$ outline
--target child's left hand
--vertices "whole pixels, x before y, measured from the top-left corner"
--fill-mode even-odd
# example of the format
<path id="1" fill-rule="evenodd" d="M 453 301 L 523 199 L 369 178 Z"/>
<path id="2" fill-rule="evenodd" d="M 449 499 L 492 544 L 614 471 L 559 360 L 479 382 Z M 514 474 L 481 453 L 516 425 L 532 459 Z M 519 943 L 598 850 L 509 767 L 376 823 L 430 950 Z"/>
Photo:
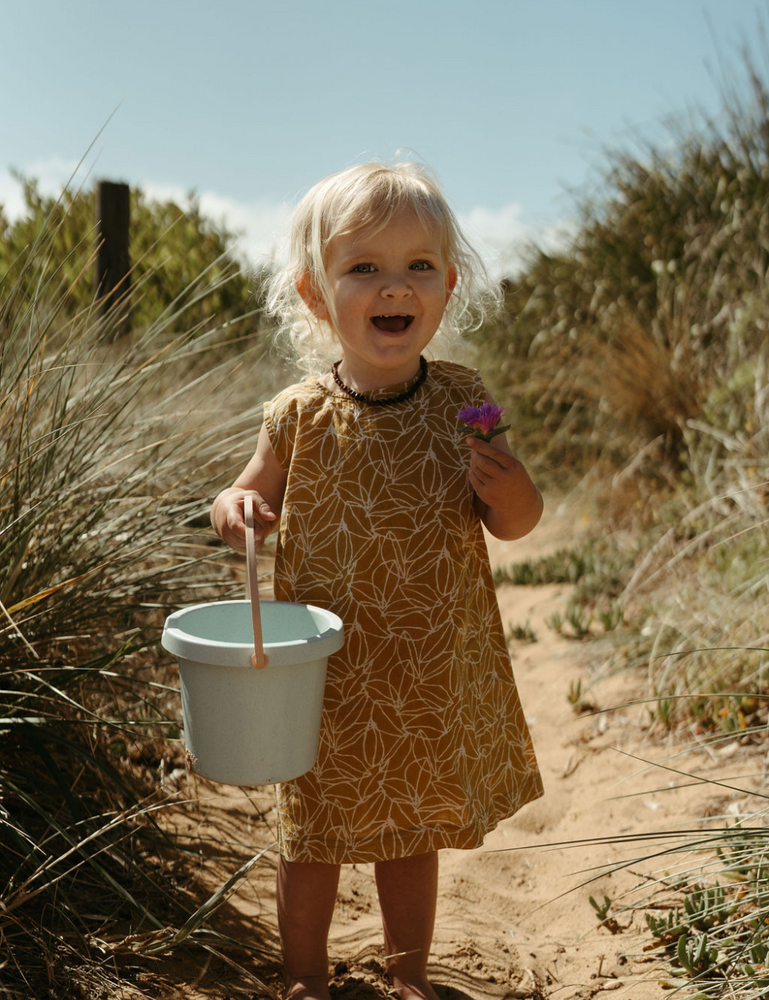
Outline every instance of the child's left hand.
<path id="1" fill-rule="evenodd" d="M 471 449 L 470 468 L 469 473 L 470 481 L 479 499 L 490 507 L 503 510 L 514 505 L 515 482 L 523 466 L 507 449 L 503 450 L 496 443 L 488 442 L 474 436 L 468 436 L 465 441 Z"/>
<path id="2" fill-rule="evenodd" d="M 513 539 L 527 534 L 538 522 L 542 511 L 542 499 L 523 465 L 510 451 L 504 436 L 500 435 L 489 442 L 473 436 L 466 437 L 466 442 L 471 450 L 469 478 L 477 497 L 481 504 L 480 514 L 489 531 L 498 538 Z"/>

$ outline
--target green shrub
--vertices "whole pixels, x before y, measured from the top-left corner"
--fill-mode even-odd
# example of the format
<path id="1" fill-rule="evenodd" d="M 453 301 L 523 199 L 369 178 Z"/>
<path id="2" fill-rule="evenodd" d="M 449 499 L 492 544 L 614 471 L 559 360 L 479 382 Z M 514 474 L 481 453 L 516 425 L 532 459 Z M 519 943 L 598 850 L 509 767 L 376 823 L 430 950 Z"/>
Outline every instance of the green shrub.
<path id="1" fill-rule="evenodd" d="M 241 333 L 258 330 L 261 306 L 258 275 L 251 276 L 232 252 L 233 234 L 201 214 L 198 199 L 191 193 L 185 205 L 150 199 L 139 187 L 130 190 L 131 323 L 139 331 L 169 311 L 190 330 L 215 318 L 218 325 L 238 316 Z M 92 308 L 95 291 L 93 256 L 96 252 L 96 189 L 76 192 L 66 188 L 58 198 L 41 194 L 35 180 L 22 178 L 25 212 L 11 224 L 0 211 L 0 277 L 11 271 L 15 295 L 40 308 L 42 287 L 49 302 L 56 300 L 57 320 L 68 320 Z M 29 268 L 30 254 L 34 257 L 34 267 Z M 251 314 L 247 325 L 242 317 Z"/>

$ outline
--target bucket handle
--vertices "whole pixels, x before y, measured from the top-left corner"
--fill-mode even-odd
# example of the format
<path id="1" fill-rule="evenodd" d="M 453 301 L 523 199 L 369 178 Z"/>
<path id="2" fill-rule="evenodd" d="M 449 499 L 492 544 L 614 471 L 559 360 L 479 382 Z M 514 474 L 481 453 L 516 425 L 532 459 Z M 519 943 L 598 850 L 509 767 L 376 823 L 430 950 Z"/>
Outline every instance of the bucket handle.
<path id="1" fill-rule="evenodd" d="M 246 559 L 247 567 L 246 590 L 246 598 L 250 600 L 255 650 L 250 662 L 254 668 L 263 669 L 267 664 L 267 658 L 264 654 L 258 585 L 253 515 L 253 495 L 247 494 L 244 498 L 244 517 L 246 532 Z"/>

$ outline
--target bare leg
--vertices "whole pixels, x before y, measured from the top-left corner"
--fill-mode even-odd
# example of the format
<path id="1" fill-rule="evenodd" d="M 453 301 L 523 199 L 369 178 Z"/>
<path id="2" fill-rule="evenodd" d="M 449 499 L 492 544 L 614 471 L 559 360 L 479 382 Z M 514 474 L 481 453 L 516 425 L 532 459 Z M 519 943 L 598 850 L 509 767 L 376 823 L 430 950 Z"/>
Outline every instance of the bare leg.
<path id="1" fill-rule="evenodd" d="M 277 901 L 278 923 L 283 953 L 286 997 L 295 1000 L 329 1000 L 327 940 L 337 895 L 340 866 L 329 864 L 290 862 L 281 857 L 278 864 L 277 887 Z"/>
<path id="2" fill-rule="evenodd" d="M 402 1000 L 438 1000 L 427 978 L 427 965 L 434 927 L 437 897 L 438 856 L 437 851 L 401 859 L 377 862 L 375 871 L 383 922 L 387 960 L 387 970 Z"/>

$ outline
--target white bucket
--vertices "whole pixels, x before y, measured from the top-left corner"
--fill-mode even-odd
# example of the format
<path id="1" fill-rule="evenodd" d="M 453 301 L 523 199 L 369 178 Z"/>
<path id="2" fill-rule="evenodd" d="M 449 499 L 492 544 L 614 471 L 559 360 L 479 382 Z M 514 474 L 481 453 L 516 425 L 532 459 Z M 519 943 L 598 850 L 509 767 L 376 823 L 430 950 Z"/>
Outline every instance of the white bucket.
<path id="1" fill-rule="evenodd" d="M 343 622 L 332 612 L 308 605 L 259 600 L 266 668 L 253 668 L 254 641 L 251 600 L 237 600 L 196 605 L 169 615 L 161 639 L 163 647 L 179 659 L 184 729 L 188 763 L 198 774 L 220 782 L 238 785 L 260 785 L 293 779 L 309 770 L 316 760 L 328 655 L 343 647 Z"/>
<path id="2" fill-rule="evenodd" d="M 290 780 L 308 771 L 316 762 L 328 655 L 343 647 L 343 623 L 334 613 L 310 605 L 259 600 L 254 535 L 253 495 L 243 497 L 247 566 L 247 599 L 203 604 L 178 611 L 167 618 L 161 640 L 162 646 L 179 659 L 185 741 L 188 765 L 197 773 L 223 783 L 254 786 Z"/>

